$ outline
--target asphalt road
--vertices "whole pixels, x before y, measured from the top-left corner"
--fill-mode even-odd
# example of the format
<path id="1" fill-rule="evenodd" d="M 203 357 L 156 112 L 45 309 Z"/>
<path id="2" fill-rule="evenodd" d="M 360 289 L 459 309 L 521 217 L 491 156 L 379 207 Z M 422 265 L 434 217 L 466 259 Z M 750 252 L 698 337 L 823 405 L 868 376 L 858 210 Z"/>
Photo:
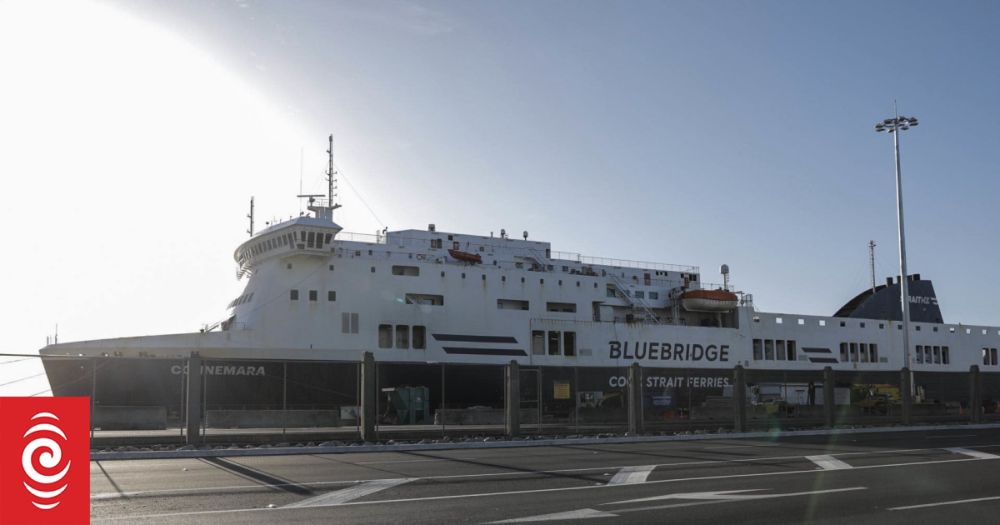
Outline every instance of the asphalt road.
<path id="1" fill-rule="evenodd" d="M 561 520 L 600 523 L 855 523 L 902 524 L 927 523 L 1000 524 L 1000 460 L 1000 429 L 957 429 L 944 431 L 881 433 L 775 439 L 736 439 L 615 445 L 590 445 L 470 450 L 91 462 L 93 523 L 529 523 Z"/>

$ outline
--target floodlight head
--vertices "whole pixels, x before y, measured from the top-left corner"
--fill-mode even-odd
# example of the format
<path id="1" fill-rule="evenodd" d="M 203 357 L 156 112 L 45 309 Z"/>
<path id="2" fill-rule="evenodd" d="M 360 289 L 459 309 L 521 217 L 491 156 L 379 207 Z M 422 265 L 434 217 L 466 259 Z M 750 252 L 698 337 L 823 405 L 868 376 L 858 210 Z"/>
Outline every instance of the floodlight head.
<path id="1" fill-rule="evenodd" d="M 883 124 L 879 123 L 875 125 L 875 131 L 877 132 L 881 132 L 885 131 L 885 127 Z"/>
<path id="2" fill-rule="evenodd" d="M 894 119 L 884 119 L 883 122 L 883 124 L 887 126 L 892 124 L 894 121 Z"/>

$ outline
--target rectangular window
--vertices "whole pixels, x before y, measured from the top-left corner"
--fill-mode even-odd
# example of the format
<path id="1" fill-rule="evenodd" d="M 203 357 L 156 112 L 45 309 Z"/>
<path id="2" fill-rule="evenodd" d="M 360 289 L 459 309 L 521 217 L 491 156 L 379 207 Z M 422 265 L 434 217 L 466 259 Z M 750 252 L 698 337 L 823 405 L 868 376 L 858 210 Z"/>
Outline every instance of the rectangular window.
<path id="1" fill-rule="evenodd" d="M 520 310 L 529 310 L 529 302 L 525 300 L 505 299 L 497 299 L 497 309 Z"/>
<path id="2" fill-rule="evenodd" d="M 774 355 L 773 340 L 765 340 L 764 345 L 765 343 L 765 360 L 774 360 Z"/>
<path id="3" fill-rule="evenodd" d="M 858 351 L 858 347 L 857 343 L 853 342 L 849 343 L 850 351 L 850 362 L 858 362 L 859 360 Z"/>
<path id="4" fill-rule="evenodd" d="M 949 364 L 950 362 L 950 356 L 949 347 L 947 346 L 943 346 L 941 352 L 941 360 L 942 364 Z"/>
<path id="5" fill-rule="evenodd" d="M 307 247 L 309 248 L 313 248 L 315 243 L 315 233 L 313 232 L 308 232 L 307 237 Z"/>
<path id="6" fill-rule="evenodd" d="M 346 313 L 342 313 L 342 333 L 350 333 L 350 314 L 345 312 Z"/>
<path id="7" fill-rule="evenodd" d="M 350 333 L 355 334 L 359 333 L 359 313 L 350 313 Z"/>
<path id="8" fill-rule="evenodd" d="M 916 348 L 916 363 L 921 364 L 924 362 L 923 347 L 922 345 L 917 345 Z"/>
<path id="9" fill-rule="evenodd" d="M 941 348 L 938 346 L 934 346 L 933 349 L 933 363 L 936 364 L 941 364 Z"/>
<path id="10" fill-rule="evenodd" d="M 930 346 L 925 346 L 924 349 L 924 363 L 927 364 L 931 364 L 933 363 L 932 352 L 932 347 Z"/>
<path id="11" fill-rule="evenodd" d="M 379 348 L 392 348 L 392 325 L 386 324 L 380 324 L 378 327 L 378 340 Z"/>
<path id="12" fill-rule="evenodd" d="M 442 239 L 433 239 L 430 241 L 430 245 L 432 249 L 441 249 L 442 247 Z"/>
<path id="13" fill-rule="evenodd" d="M 787 343 L 787 357 L 789 361 L 793 361 L 797 359 L 796 350 L 796 341 L 790 339 Z"/>
<path id="14" fill-rule="evenodd" d="M 606 296 L 609 297 L 616 297 L 616 293 L 614 288 L 613 287 L 609 285 L 607 288 L 606 292 Z"/>
<path id="15" fill-rule="evenodd" d="M 328 296 L 328 301 L 336 301 L 336 291 L 328 291 L 327 298 Z"/>
<path id="16" fill-rule="evenodd" d="M 297 289 L 293 289 L 291 290 L 290 291 L 290 300 L 297 301 L 299 298 L 299 294 Z"/>
<path id="17" fill-rule="evenodd" d="M 576 313 L 576 303 L 547 302 L 546 305 L 546 311 L 551 312 L 572 313 Z"/>
<path id="18" fill-rule="evenodd" d="M 309 301 L 313 301 L 313 302 L 317 301 L 318 297 L 318 292 L 315 290 L 309 290 Z"/>
<path id="19" fill-rule="evenodd" d="M 785 360 L 786 356 L 785 347 L 785 340 L 776 340 L 775 343 L 775 355 L 777 360 Z"/>
<path id="20" fill-rule="evenodd" d="M 865 343 L 859 343 L 860 351 L 860 362 L 864 363 L 868 363 L 868 345 Z"/>
<path id="21" fill-rule="evenodd" d="M 652 300 L 658 300 L 658 292 L 649 292 L 649 299 Z"/>
<path id="22" fill-rule="evenodd" d="M 544 355 L 545 351 L 545 335 L 544 331 L 539 331 L 535 330 L 537 331 L 532 331 L 532 355 Z"/>
<path id="23" fill-rule="evenodd" d="M 761 339 L 753 339 L 753 360 L 763 360 L 763 343 Z"/>
<path id="24" fill-rule="evenodd" d="M 548 331 L 548 355 L 560 355 L 560 331 Z"/>
<path id="25" fill-rule="evenodd" d="M 876 343 L 870 343 L 869 348 L 870 358 L 871 362 L 878 362 L 879 358 L 878 353 L 878 348 Z"/>
<path id="26" fill-rule="evenodd" d="M 419 267 L 414 266 L 410 266 L 392 265 L 392 275 L 403 276 L 419 276 Z"/>
<path id="27" fill-rule="evenodd" d="M 419 350 L 423 350 L 426 348 L 425 344 L 426 340 L 426 336 L 425 327 L 421 325 L 415 325 L 412 329 L 412 345 L 413 349 Z"/>
<path id="28" fill-rule="evenodd" d="M 998 365 L 998 349 L 996 348 L 991 348 L 990 351 L 991 361 L 991 365 L 995 365 L 994 366 Z"/>
<path id="29" fill-rule="evenodd" d="M 568 331 L 563 333 L 563 343 L 564 355 L 569 356 L 576 356 L 575 339 L 575 332 Z"/>
<path id="30" fill-rule="evenodd" d="M 645 297 L 645 292 L 640 290 L 636 290 L 634 294 L 635 297 L 641 299 Z"/>
<path id="31" fill-rule="evenodd" d="M 406 293 L 405 296 L 405 300 L 406 304 L 416 304 L 423 305 L 442 306 L 443 304 L 443 295 Z"/>
<path id="32" fill-rule="evenodd" d="M 396 325 L 395 330 L 395 345 L 397 349 L 409 349 L 410 330 L 408 325 Z"/>
<path id="33" fill-rule="evenodd" d="M 982 364 L 985 365 L 990 365 L 989 349 L 983 346 L 982 351 Z"/>
<path id="34" fill-rule="evenodd" d="M 848 343 L 840 343 L 840 362 L 848 362 L 849 358 L 848 353 Z"/>

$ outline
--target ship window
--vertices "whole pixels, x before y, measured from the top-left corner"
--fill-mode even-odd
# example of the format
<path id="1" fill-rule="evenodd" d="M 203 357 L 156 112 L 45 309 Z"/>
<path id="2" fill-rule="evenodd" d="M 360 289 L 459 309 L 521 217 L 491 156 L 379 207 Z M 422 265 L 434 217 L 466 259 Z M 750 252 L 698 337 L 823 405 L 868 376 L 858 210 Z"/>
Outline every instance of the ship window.
<path id="1" fill-rule="evenodd" d="M 645 297 L 645 293 L 644 291 L 637 290 L 634 294 L 635 297 L 640 299 Z"/>
<path id="2" fill-rule="evenodd" d="M 544 283 L 544 278 L 542 278 L 539 281 L 541 282 L 539 283 L 543 285 Z"/>
<path id="3" fill-rule="evenodd" d="M 924 363 L 927 364 L 932 364 L 933 360 L 932 355 L 932 347 L 928 346 L 924 346 Z"/>
<path id="4" fill-rule="evenodd" d="M 858 351 L 858 347 L 857 343 L 853 342 L 849 343 L 850 353 L 850 361 L 855 363 L 859 361 Z"/>
<path id="5" fill-rule="evenodd" d="M 497 299 L 497 309 L 522 310 L 529 310 L 529 301 L 524 300 L 506 299 Z"/>
<path id="6" fill-rule="evenodd" d="M 577 310 L 575 303 L 548 302 L 546 305 L 546 311 L 550 312 L 571 313 L 575 313 Z"/>
<path id="7" fill-rule="evenodd" d="M 352 334 L 357 334 L 359 331 L 359 313 L 350 313 L 350 330 Z"/>
<path id="8" fill-rule="evenodd" d="M 777 340 L 775 343 L 775 354 L 777 360 L 786 360 L 785 345 L 785 340 Z"/>
<path id="9" fill-rule="evenodd" d="M 332 238 L 332 234 L 328 233 L 326 234 L 325 235 L 325 243 L 328 244 L 330 243 Z"/>
<path id="10" fill-rule="evenodd" d="M 442 248 L 442 240 L 440 239 L 433 239 L 430 241 L 430 245 L 432 249 L 438 249 Z"/>
<path id="11" fill-rule="evenodd" d="M 532 331 L 532 355 L 543 355 L 544 353 L 545 335 L 544 331 L 539 331 L 535 330 L 537 331 Z"/>
<path id="12" fill-rule="evenodd" d="M 445 272 L 443 271 L 440 272 L 441 277 L 445 277 Z"/>
<path id="13" fill-rule="evenodd" d="M 923 350 L 923 346 L 921 345 L 917 345 L 916 348 L 916 363 L 921 365 L 924 361 Z"/>
<path id="14" fill-rule="evenodd" d="M 950 356 L 949 347 L 947 346 L 943 346 L 941 351 L 942 355 L 941 360 L 942 360 L 942 364 L 949 364 L 950 362 Z"/>
<path id="15" fill-rule="evenodd" d="M 860 353 L 860 357 L 859 361 L 863 363 L 868 363 L 868 345 L 865 343 L 859 343 Z"/>
<path id="16" fill-rule="evenodd" d="M 758 323 L 760 322 L 760 317 L 756 315 L 754 316 L 753 317 L 753 322 Z"/>
<path id="17" fill-rule="evenodd" d="M 425 340 L 426 342 L 425 334 L 425 327 L 421 325 L 415 325 L 412 329 L 412 345 L 413 349 L 421 350 L 425 349 Z"/>
<path id="18" fill-rule="evenodd" d="M 336 301 L 336 291 L 328 291 L 328 301 Z"/>
<path id="19" fill-rule="evenodd" d="M 871 362 L 879 362 L 878 349 L 878 345 L 872 342 L 869 346 L 870 358 Z"/>
<path id="20" fill-rule="evenodd" d="M 821 320 L 818 321 L 819 326 L 826 326 L 826 321 L 821 319 Z"/>
<path id="21" fill-rule="evenodd" d="M 548 355 L 560 355 L 560 331 L 548 331 Z"/>
<path id="22" fill-rule="evenodd" d="M 800 317 L 797 321 L 797 324 L 800 325 L 805 325 L 805 320 L 801 318 Z"/>
<path id="23" fill-rule="evenodd" d="M 342 333 L 350 333 L 350 314 L 345 312 L 346 313 L 342 313 Z"/>
<path id="24" fill-rule="evenodd" d="M 315 243 L 315 233 L 313 232 L 308 232 L 307 237 L 307 247 L 309 248 L 313 248 Z"/>
<path id="25" fill-rule="evenodd" d="M 392 325 L 386 324 L 380 324 L 378 327 L 378 340 L 379 348 L 392 348 Z"/>
<path id="26" fill-rule="evenodd" d="M 614 288 L 610 285 L 608 285 L 606 293 L 607 297 L 615 297 L 616 295 Z"/>
<path id="27" fill-rule="evenodd" d="M 559 279 L 557 284 L 560 286 L 562 286 L 563 283 L 561 279 Z"/>
<path id="28" fill-rule="evenodd" d="M 503 275 L 501 277 L 501 282 L 506 282 L 506 277 L 507 276 Z"/>
<path id="29" fill-rule="evenodd" d="M 403 276 L 419 276 L 419 267 L 413 266 L 408 266 L 392 265 L 392 275 Z"/>
<path id="30" fill-rule="evenodd" d="M 921 331 L 921 326 L 917 325 L 916 327 L 915 325 L 915 331 Z"/>
<path id="31" fill-rule="evenodd" d="M 323 234 L 317 232 L 316 237 L 316 248 L 322 248 L 323 242 Z"/>
<path id="32" fill-rule="evenodd" d="M 376 267 L 375 266 L 371 266 L 370 268 L 370 272 L 373 273 L 377 272 L 376 271 Z"/>
<path id="33" fill-rule="evenodd" d="M 865 322 L 860 322 L 859 324 L 860 328 L 865 328 L 866 326 Z"/>
<path id="34" fill-rule="evenodd" d="M 598 287 L 598 283 L 596 282 L 594 282 L 593 285 L 596 290 Z M 998 335 L 1000 335 L 999 333 Z"/>
<path id="35" fill-rule="evenodd" d="M 484 274 L 483 275 L 482 273 L 481 278 L 484 282 L 486 279 L 486 275 Z"/>
<path id="36" fill-rule="evenodd" d="M 568 331 L 563 333 L 563 341 L 564 355 L 569 356 L 576 356 L 575 339 L 575 332 Z"/>
<path id="37" fill-rule="evenodd" d="M 576 287 L 580 287 L 581 284 L 580 281 L 576 281 Z"/>
<path id="38" fill-rule="evenodd" d="M 658 292 L 649 292 L 649 299 L 652 300 L 658 300 Z"/>
<path id="39" fill-rule="evenodd" d="M 290 291 L 290 300 L 294 301 L 299 299 L 299 294 L 297 289 L 293 289 L 291 290 Z"/>
<path id="40" fill-rule="evenodd" d="M 525 283 L 525 277 L 521 277 L 521 283 Z"/>
<path id="41" fill-rule="evenodd" d="M 996 348 L 992 348 L 990 349 L 990 353 L 991 365 L 997 366 L 998 364 L 998 349 Z"/>
<path id="42" fill-rule="evenodd" d="M 398 349 L 409 349 L 409 339 L 410 333 L 408 325 L 396 325 L 395 330 L 395 347 Z"/>
<path id="43" fill-rule="evenodd" d="M 775 320 L 776 324 L 783 324 L 783 318 L 781 317 L 776 317 Z"/>
<path id="44" fill-rule="evenodd" d="M 316 290 L 309 290 L 309 301 L 317 301 L 318 293 Z"/>
<path id="45" fill-rule="evenodd" d="M 840 361 L 842 362 L 846 362 L 849 360 L 848 357 L 848 344 L 846 343 L 840 343 Z"/>
<path id="46" fill-rule="evenodd" d="M 787 343 L 787 358 L 789 361 L 793 361 L 797 359 L 796 352 L 796 341 L 790 339 Z"/>
<path id="47" fill-rule="evenodd" d="M 989 349 L 983 346 L 982 351 L 982 364 L 985 365 L 990 365 Z"/>
<path id="48" fill-rule="evenodd" d="M 430 305 L 435 306 L 443 306 L 443 295 L 426 294 L 408 293 L 404 295 L 406 304 Z"/>
<path id="49" fill-rule="evenodd" d="M 329 271 L 334 271 L 335 266 L 331 264 L 330 266 L 329 264 Z"/>
<path id="50" fill-rule="evenodd" d="M 840 327 L 846 327 L 846 322 L 842 321 L 840 323 Z"/>
<path id="51" fill-rule="evenodd" d="M 761 339 L 753 339 L 753 360 L 763 360 L 763 348 Z"/>
<path id="52" fill-rule="evenodd" d="M 766 360 L 774 360 L 774 355 L 773 340 L 768 339 L 764 341 L 765 357 Z"/>
<path id="53" fill-rule="evenodd" d="M 879 329 L 884 329 L 885 327 L 884 323 L 879 323 Z M 935 331 L 937 331 L 936 327 L 934 330 Z"/>
<path id="54" fill-rule="evenodd" d="M 934 346 L 933 349 L 933 363 L 936 364 L 940 364 L 941 362 L 941 348 L 938 346 Z"/>

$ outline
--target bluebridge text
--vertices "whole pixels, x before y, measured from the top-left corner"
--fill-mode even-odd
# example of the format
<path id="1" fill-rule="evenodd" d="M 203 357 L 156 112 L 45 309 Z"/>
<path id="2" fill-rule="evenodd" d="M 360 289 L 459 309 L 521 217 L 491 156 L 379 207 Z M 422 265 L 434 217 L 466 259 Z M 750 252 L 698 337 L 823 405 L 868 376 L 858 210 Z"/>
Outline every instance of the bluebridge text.
<path id="1" fill-rule="evenodd" d="M 609 358 L 614 359 L 695 362 L 700 361 L 725 362 L 729 360 L 729 345 L 718 345 L 712 344 L 706 345 L 696 344 L 651 342 L 609 341 Z"/>

